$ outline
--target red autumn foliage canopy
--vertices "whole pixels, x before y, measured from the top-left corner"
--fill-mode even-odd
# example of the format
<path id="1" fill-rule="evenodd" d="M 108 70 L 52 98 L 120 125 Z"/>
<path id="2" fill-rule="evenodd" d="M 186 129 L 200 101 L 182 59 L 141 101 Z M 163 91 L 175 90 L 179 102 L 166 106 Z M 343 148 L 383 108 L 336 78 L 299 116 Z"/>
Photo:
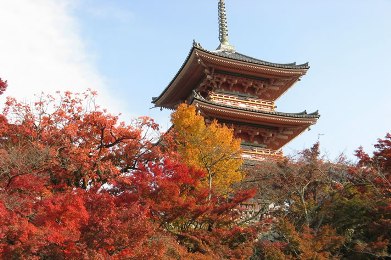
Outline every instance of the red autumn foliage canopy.
<path id="1" fill-rule="evenodd" d="M 4 93 L 7 87 L 7 81 L 3 81 L 0 77 L 0 95 Z"/>
<path id="2" fill-rule="evenodd" d="M 89 91 L 83 94 L 59 93 L 57 97 L 43 96 L 34 105 L 26 105 L 8 97 L 0 123 L 0 214 L 0 258 L 9 259 L 94 259 L 98 258 L 131 259 L 166 259 L 191 258 L 196 259 L 241 258 L 252 254 L 251 244 L 255 237 L 255 229 L 249 226 L 239 227 L 236 221 L 240 216 L 237 209 L 239 204 L 253 195 L 251 191 L 234 192 L 228 197 L 216 196 L 209 198 L 207 189 L 200 184 L 206 173 L 181 163 L 174 151 L 163 152 L 155 145 L 158 128 L 151 118 L 142 117 L 129 124 L 119 122 L 118 118 L 95 106 L 94 99 L 95 93 Z"/>
<path id="3" fill-rule="evenodd" d="M 180 152 L 172 140 L 178 133 L 165 134 L 162 139 L 157 126 L 151 118 L 141 117 L 129 123 L 120 122 L 117 117 L 96 106 L 93 90 L 82 94 L 60 93 L 55 96 L 42 96 L 35 104 L 25 104 L 8 97 L 0 122 L 0 259 L 250 259 L 370 259 L 390 257 L 391 211 L 391 133 L 378 140 L 374 154 L 370 156 L 361 148 L 356 151 L 358 164 L 350 163 L 342 157 L 336 162 L 330 162 L 321 157 L 319 143 L 299 153 L 296 160 L 287 158 L 278 162 L 254 162 L 246 165 L 246 179 L 229 188 L 229 192 L 222 195 L 221 190 L 210 190 L 216 185 L 205 185 L 209 174 L 200 167 L 194 168 Z M 242 205 L 248 205 L 250 197 L 257 203 L 255 208 L 244 213 Z M 7 82 L 0 80 L 0 95 L 7 89 Z"/>

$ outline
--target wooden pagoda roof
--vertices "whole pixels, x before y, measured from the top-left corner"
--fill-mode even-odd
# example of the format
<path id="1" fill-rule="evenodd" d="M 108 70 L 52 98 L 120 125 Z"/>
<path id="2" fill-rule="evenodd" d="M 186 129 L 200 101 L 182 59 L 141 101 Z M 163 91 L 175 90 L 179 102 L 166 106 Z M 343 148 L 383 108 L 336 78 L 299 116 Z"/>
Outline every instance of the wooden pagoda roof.
<path id="1" fill-rule="evenodd" d="M 216 118 L 230 120 L 257 125 L 257 124 L 275 126 L 289 126 L 293 127 L 298 126 L 309 126 L 315 124 L 320 116 L 318 112 L 308 113 L 304 111 L 300 113 L 288 113 L 272 111 L 266 111 L 234 106 L 213 102 L 196 95 L 192 100 L 192 104 L 196 105 L 199 109 Z"/>
<path id="2" fill-rule="evenodd" d="M 287 69 L 301 69 L 308 70 L 309 68 L 308 62 L 303 64 L 296 64 L 296 62 L 292 63 L 282 64 L 278 63 L 274 63 L 254 58 L 237 52 L 233 52 L 219 51 L 220 50 L 214 51 L 210 51 L 203 49 L 202 50 L 210 54 L 234 60 L 239 61 L 261 65 L 269 67 Z"/>
<path id="3" fill-rule="evenodd" d="M 290 133 L 283 136 L 280 134 L 273 136 L 267 146 L 268 149 L 278 150 L 302 133 L 310 126 L 315 124 L 320 116 L 317 111 L 313 113 L 307 113 L 306 111 L 299 113 L 286 113 L 271 111 L 265 111 L 248 108 L 239 107 L 218 103 L 204 99 L 197 94 L 192 100 L 192 104 L 196 106 L 204 116 L 209 116 L 216 119 L 220 122 L 224 123 L 224 122 L 247 126 L 258 129 L 274 129 L 274 131 L 285 132 L 286 129 Z"/>
<path id="4" fill-rule="evenodd" d="M 249 77 L 262 80 L 267 79 L 283 79 L 285 83 L 280 92 L 275 95 L 274 100 L 280 96 L 306 73 L 309 68 L 308 63 L 298 65 L 295 63 L 282 64 L 269 62 L 257 59 L 235 52 L 229 52 L 221 50 L 209 51 L 202 48 L 198 43 L 194 43 L 185 61 L 173 79 L 158 97 L 154 97 L 152 101 L 156 106 L 165 108 L 174 109 L 176 105 L 185 101 L 190 96 L 193 89 L 197 87 L 204 78 L 213 71 L 221 71 L 226 73 L 243 77 Z"/>

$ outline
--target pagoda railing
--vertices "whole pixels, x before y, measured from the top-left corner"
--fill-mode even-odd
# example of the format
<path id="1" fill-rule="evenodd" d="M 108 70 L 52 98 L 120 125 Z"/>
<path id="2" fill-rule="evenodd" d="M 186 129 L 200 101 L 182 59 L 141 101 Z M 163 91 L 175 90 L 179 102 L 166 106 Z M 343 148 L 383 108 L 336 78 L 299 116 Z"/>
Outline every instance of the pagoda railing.
<path id="1" fill-rule="evenodd" d="M 266 159 L 274 159 L 278 160 L 282 158 L 283 158 L 283 154 L 282 150 L 276 150 L 268 149 L 257 147 L 253 147 L 243 146 L 242 148 L 243 152 L 242 155 L 243 159 L 254 160 L 258 160 L 262 161 Z"/>
<path id="2" fill-rule="evenodd" d="M 218 93 L 210 93 L 209 95 L 209 99 L 217 103 L 229 105 L 246 108 L 268 111 L 274 111 L 275 107 L 274 102 L 272 101 L 268 101 L 251 98 L 242 99 L 242 98 L 236 96 Z"/>

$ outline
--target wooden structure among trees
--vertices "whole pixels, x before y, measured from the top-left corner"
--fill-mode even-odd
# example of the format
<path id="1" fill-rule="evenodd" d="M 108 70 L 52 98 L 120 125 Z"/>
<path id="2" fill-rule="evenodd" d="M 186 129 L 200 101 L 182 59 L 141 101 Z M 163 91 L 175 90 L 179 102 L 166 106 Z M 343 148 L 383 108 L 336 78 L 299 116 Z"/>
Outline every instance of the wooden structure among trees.
<path id="1" fill-rule="evenodd" d="M 153 103 L 158 107 L 174 109 L 181 103 L 185 102 L 195 105 L 200 113 L 208 120 L 216 120 L 220 123 L 230 126 L 234 129 L 235 136 L 242 139 L 243 159 L 260 160 L 271 157 L 275 158 L 282 156 L 281 148 L 312 125 L 316 123 L 319 116 L 318 112 L 284 113 L 275 111 L 275 101 L 305 74 L 309 68 L 308 63 L 299 65 L 295 63 L 283 64 L 273 63 L 257 59 L 238 53 L 228 40 L 228 33 L 224 0 L 219 0 L 219 36 L 220 44 L 216 51 L 209 51 L 205 49 L 198 43 L 194 42 L 189 54 L 184 63 L 174 78 L 160 96 L 153 98 Z"/>

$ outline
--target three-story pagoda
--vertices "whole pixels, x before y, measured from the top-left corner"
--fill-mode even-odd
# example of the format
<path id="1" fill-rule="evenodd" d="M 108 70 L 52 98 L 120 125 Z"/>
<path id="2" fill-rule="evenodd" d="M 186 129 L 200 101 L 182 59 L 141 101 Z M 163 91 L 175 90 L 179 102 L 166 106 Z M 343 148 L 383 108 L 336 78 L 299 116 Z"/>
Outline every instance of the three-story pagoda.
<path id="1" fill-rule="evenodd" d="M 219 36 L 220 44 L 217 50 L 211 51 L 205 49 L 198 43 L 194 42 L 189 54 L 176 75 L 163 92 L 151 101 L 158 107 L 173 109 L 182 102 L 195 105 L 200 113 L 204 116 L 207 122 L 214 119 L 221 123 L 233 128 L 235 136 L 241 139 L 244 159 L 255 160 L 262 160 L 266 158 L 277 158 L 282 157 L 281 148 L 312 125 L 316 123 L 319 116 L 318 112 L 310 113 L 303 112 L 299 113 L 285 113 L 275 111 L 275 101 L 305 74 L 309 68 L 308 63 L 298 65 L 297 63 L 281 64 L 268 62 L 247 56 L 237 52 L 233 46 L 229 44 L 224 0 L 219 0 Z"/>

